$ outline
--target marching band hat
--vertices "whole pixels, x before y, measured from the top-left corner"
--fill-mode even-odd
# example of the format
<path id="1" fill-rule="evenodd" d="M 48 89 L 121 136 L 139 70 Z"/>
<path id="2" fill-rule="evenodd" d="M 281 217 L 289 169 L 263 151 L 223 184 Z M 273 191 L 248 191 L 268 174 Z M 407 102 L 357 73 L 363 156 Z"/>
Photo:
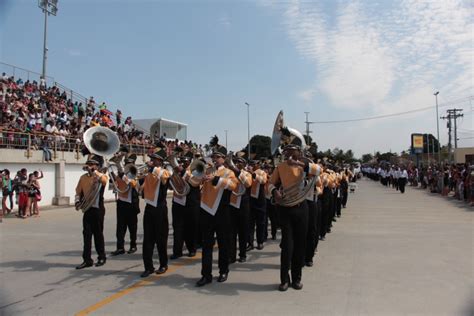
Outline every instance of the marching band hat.
<path id="1" fill-rule="evenodd" d="M 104 161 L 103 157 L 102 157 L 98 155 L 91 155 L 86 162 L 86 164 L 94 164 L 99 166 L 100 167 L 101 167 Z"/>
<path id="2" fill-rule="evenodd" d="M 188 159 L 192 159 L 194 156 L 193 152 L 192 151 L 188 151 L 184 156 L 190 158 Z"/>
<path id="3" fill-rule="evenodd" d="M 149 154 L 148 156 L 153 159 L 153 158 L 158 159 L 164 160 L 166 158 L 166 154 L 165 150 L 159 147 L 157 147 L 152 154 Z"/>
<path id="4" fill-rule="evenodd" d="M 223 146 L 218 146 L 220 147 L 215 148 L 213 151 L 211 156 L 215 156 L 226 157 L 227 153 L 227 149 Z"/>
<path id="5" fill-rule="evenodd" d="M 124 163 L 126 164 L 135 163 L 137 158 L 137 155 L 135 154 L 131 154 L 129 155 L 124 159 Z"/>
<path id="6" fill-rule="evenodd" d="M 250 160 L 249 163 L 251 165 L 259 165 L 260 163 L 260 161 L 258 160 Z"/>
<path id="7" fill-rule="evenodd" d="M 245 159 L 242 157 L 236 156 L 238 157 L 234 157 L 234 161 L 245 164 L 247 163 L 246 159 Z"/>
<path id="8" fill-rule="evenodd" d="M 289 143 L 291 144 L 288 144 L 283 147 L 283 151 L 292 150 L 301 150 L 301 149 L 300 145 Z"/>

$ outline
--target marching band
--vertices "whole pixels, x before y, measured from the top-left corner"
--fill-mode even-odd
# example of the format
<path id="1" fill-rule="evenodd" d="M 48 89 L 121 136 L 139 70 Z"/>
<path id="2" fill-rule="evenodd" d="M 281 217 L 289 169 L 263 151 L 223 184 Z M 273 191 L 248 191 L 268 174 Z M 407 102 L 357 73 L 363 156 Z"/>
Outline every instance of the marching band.
<path id="1" fill-rule="evenodd" d="M 118 151 L 115 143 L 113 132 L 91 132 L 85 143 L 90 154 L 85 167 L 87 173 L 81 176 L 76 188 L 76 208 L 83 211 L 83 232 L 84 240 L 83 263 L 77 269 L 91 267 L 94 262 L 91 256 L 91 244 L 93 236 L 98 257 L 97 266 L 105 265 L 106 261 L 103 232 L 105 210 L 103 196 L 105 186 L 109 182 L 108 173 L 116 191 L 117 221 L 116 231 L 117 245 L 111 256 L 125 255 L 125 236 L 128 228 L 130 236 L 129 254 L 137 251 L 137 219 L 140 211 L 139 196 L 143 198 L 145 205 L 143 220 L 143 243 L 142 256 L 145 270 L 140 277 L 166 273 L 168 269 L 168 259 L 173 260 L 183 256 L 183 245 L 187 249 L 189 257 L 194 257 L 198 248 L 202 246 L 201 277 L 195 285 L 200 287 L 212 282 L 213 249 L 216 239 L 218 250 L 218 282 L 225 282 L 229 275 L 229 265 L 238 262 L 246 263 L 248 251 L 263 249 L 267 238 L 269 221 L 272 241 L 277 238 L 277 230 L 281 229 L 280 291 L 286 291 L 290 286 L 297 290 L 302 288 L 302 267 L 312 267 L 319 240 L 324 240 L 327 233 L 331 232 L 332 222 L 341 215 L 341 210 L 347 203 L 347 181 L 352 175 L 349 170 L 343 170 L 327 164 L 323 161 L 313 162 L 314 157 L 307 151 L 304 139 L 299 132 L 283 125 L 283 113 L 279 112 L 272 139 L 272 159 L 252 160 L 243 151 L 234 154 L 218 143 L 218 139 L 215 135 L 210 142 L 212 152 L 209 157 L 201 157 L 198 153 L 179 151 L 168 157 L 162 147 L 147 156 L 151 159 L 143 166 L 135 166 L 137 156 L 124 153 L 124 167 L 113 167 L 99 155 L 106 150 L 108 154 Z M 173 252 L 169 258 L 167 249 L 169 230 L 167 195 L 169 189 L 173 190 L 171 211 L 173 230 Z M 155 245 L 158 251 L 159 268 L 155 270 L 153 255 Z"/>

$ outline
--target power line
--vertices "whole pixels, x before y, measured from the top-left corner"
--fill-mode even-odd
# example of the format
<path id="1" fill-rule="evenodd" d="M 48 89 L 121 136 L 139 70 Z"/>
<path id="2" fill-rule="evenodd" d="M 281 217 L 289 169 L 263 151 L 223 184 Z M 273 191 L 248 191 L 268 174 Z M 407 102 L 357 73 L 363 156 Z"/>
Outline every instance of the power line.
<path id="1" fill-rule="evenodd" d="M 363 121 L 373 120 L 386 118 L 404 115 L 429 110 L 434 108 L 437 106 L 430 106 L 413 110 L 395 113 L 370 117 L 353 119 L 342 120 L 324 121 L 316 121 L 311 123 L 318 124 L 324 124 L 343 123 Z M 474 96 L 470 96 L 464 98 L 444 103 L 439 105 L 439 107 L 445 107 L 464 102 L 468 101 L 474 98 Z"/>

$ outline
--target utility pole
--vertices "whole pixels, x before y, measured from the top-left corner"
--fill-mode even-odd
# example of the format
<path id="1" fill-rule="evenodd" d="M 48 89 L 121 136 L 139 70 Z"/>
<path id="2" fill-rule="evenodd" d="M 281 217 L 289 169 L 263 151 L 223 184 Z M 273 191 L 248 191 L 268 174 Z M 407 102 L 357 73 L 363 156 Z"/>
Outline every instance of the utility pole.
<path id="1" fill-rule="evenodd" d="M 438 91 L 434 93 L 434 94 L 436 101 L 436 114 L 437 126 L 437 130 L 438 150 L 438 163 L 440 166 L 441 162 L 441 158 L 440 143 L 439 129 L 438 106 L 438 97 L 439 91 Z"/>
<path id="2" fill-rule="evenodd" d="M 462 110 L 463 109 L 459 109 L 453 108 L 455 109 L 448 109 L 447 112 L 447 116 L 443 117 L 440 118 L 448 120 L 448 125 L 447 123 L 448 131 L 448 136 L 449 140 L 448 145 L 448 150 L 450 161 L 453 161 L 452 138 L 452 120 L 454 120 L 454 139 L 455 137 L 454 143 L 455 147 L 453 148 L 457 148 L 457 118 L 462 117 L 463 117 Z"/>
<path id="3" fill-rule="evenodd" d="M 304 112 L 306 116 L 306 122 L 305 120 L 306 128 L 306 138 L 309 143 L 309 134 L 313 132 L 309 130 L 309 125 L 315 123 L 313 122 L 308 121 L 308 116 L 310 112 Z M 306 144 L 309 146 L 312 144 Z"/>

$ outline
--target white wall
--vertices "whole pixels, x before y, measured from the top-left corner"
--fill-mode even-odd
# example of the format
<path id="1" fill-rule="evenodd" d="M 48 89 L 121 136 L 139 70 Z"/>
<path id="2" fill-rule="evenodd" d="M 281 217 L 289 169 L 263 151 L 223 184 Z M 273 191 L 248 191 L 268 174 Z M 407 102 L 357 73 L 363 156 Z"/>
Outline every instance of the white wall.
<path id="1" fill-rule="evenodd" d="M 55 194 L 55 164 L 49 163 L 40 164 L 38 163 L 34 164 L 30 163 L 0 163 L 0 170 L 8 169 L 12 177 L 13 178 L 19 169 L 26 168 L 29 174 L 30 173 L 36 170 L 42 170 L 44 175 L 43 179 L 39 180 L 41 188 L 42 198 L 39 204 L 41 206 L 47 206 L 52 205 L 52 201 Z M 82 165 L 76 164 L 65 164 L 65 195 L 70 197 L 70 204 L 74 204 L 75 188 L 81 175 L 85 173 L 82 169 Z M 111 200 L 115 199 L 115 195 L 109 190 L 107 185 L 104 196 L 105 200 Z"/>
<path id="2" fill-rule="evenodd" d="M 41 206 L 50 205 L 52 204 L 52 200 L 55 194 L 55 164 L 43 164 L 21 163 L 0 163 L 0 169 L 8 169 L 13 180 L 15 176 L 17 171 L 23 168 L 27 169 L 28 174 L 33 172 L 36 170 L 42 170 L 44 175 L 43 179 L 39 180 L 41 188 L 42 198 L 39 204 Z"/>

